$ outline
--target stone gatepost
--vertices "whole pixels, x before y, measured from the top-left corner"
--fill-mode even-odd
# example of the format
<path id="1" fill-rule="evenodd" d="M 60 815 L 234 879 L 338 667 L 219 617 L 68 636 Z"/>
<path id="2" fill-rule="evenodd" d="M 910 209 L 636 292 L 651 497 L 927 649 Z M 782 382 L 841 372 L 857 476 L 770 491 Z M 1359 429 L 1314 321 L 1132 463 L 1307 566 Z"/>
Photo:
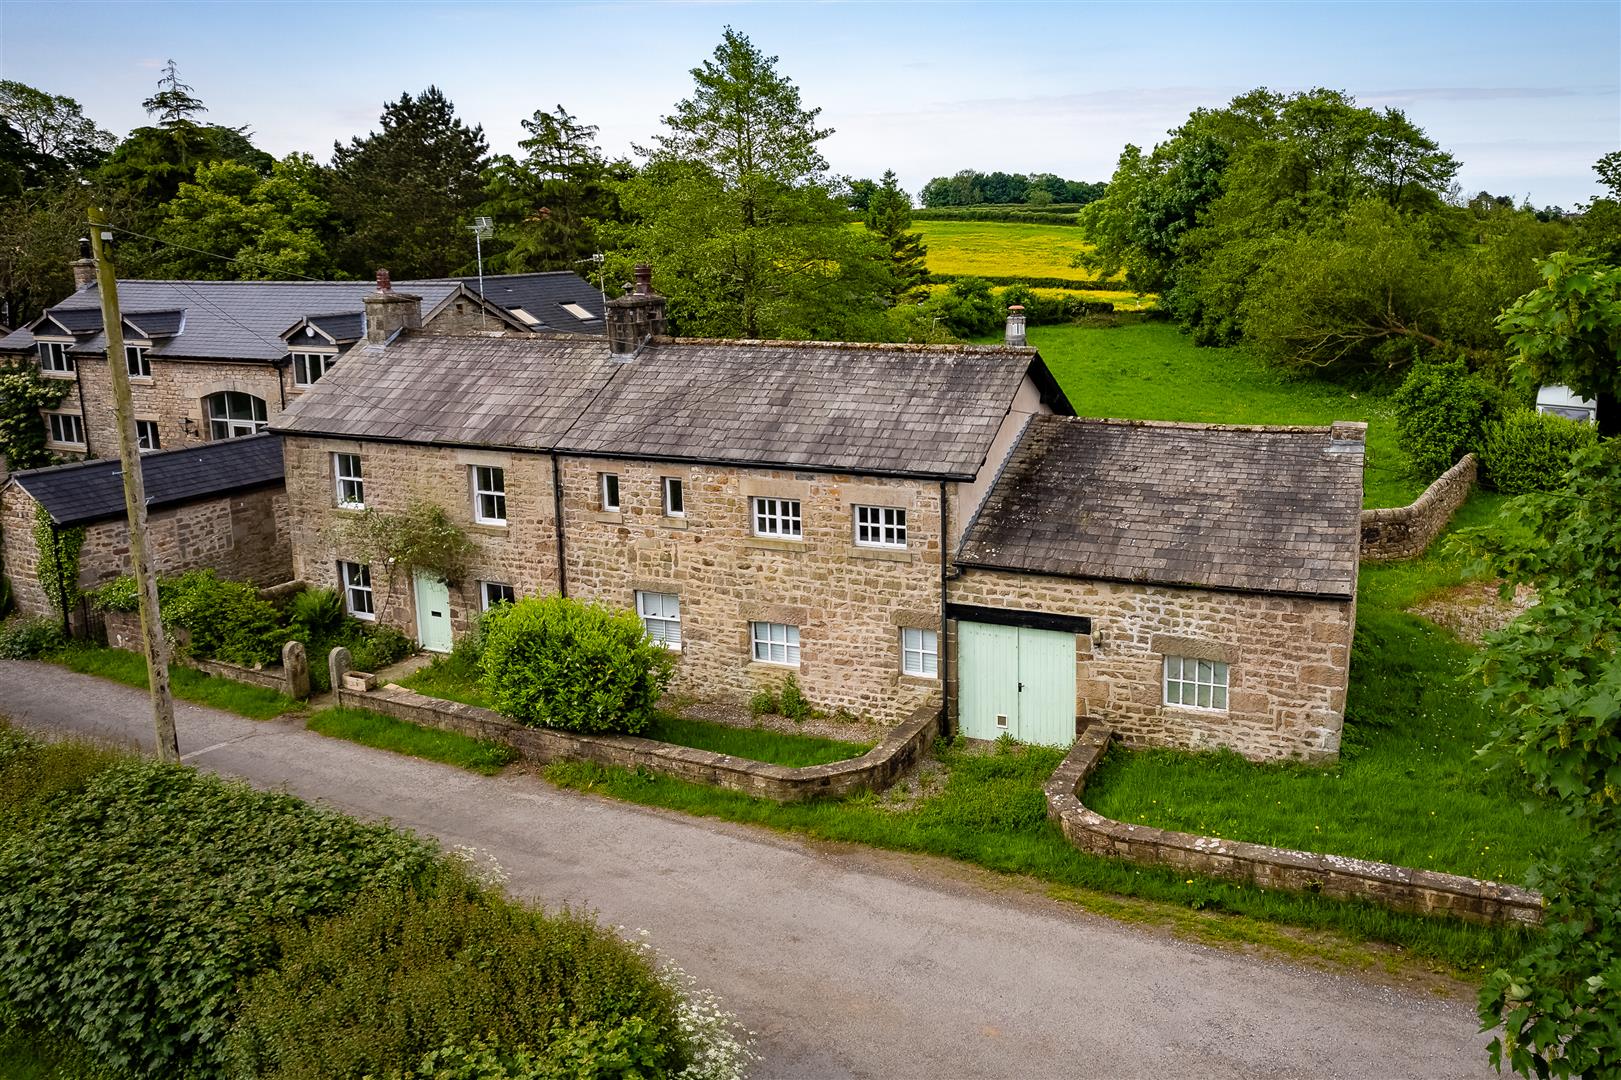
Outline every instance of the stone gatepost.
<path id="1" fill-rule="evenodd" d="M 331 688 L 340 703 L 344 676 L 352 667 L 352 661 L 350 652 L 345 646 L 332 648 L 328 658 L 329 676 L 331 680 Z"/>
<path id="2" fill-rule="evenodd" d="M 309 665 L 306 651 L 302 643 L 297 641 L 288 641 L 284 646 L 281 654 L 283 670 L 289 696 L 298 700 L 308 699 L 311 690 Z"/>

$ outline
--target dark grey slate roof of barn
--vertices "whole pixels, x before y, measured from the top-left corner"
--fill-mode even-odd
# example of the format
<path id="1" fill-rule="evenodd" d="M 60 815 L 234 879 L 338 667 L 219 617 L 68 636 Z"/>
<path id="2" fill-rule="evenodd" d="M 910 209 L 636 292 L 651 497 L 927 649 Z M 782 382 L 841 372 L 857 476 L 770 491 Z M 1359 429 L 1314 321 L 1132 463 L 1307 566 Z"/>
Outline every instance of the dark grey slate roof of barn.
<path id="1" fill-rule="evenodd" d="M 521 309 L 539 322 L 533 329 L 572 333 L 601 334 L 604 330 L 604 311 L 601 292 L 569 270 L 521 274 L 487 275 L 483 280 L 486 298 L 509 310 Z M 583 321 L 562 307 L 569 303 L 575 304 L 590 312 L 592 319 Z M 479 279 L 475 276 L 460 279 L 476 293 L 479 287 Z"/>
<path id="2" fill-rule="evenodd" d="M 1334 597 L 1353 596 L 1358 565 L 1363 468 L 1363 444 L 1332 437 L 1328 428 L 1245 428 L 1037 416 L 1029 423 L 960 544 L 958 564 L 1069 577 Z"/>
<path id="3" fill-rule="evenodd" d="M 270 433 L 141 455 L 142 471 L 149 509 L 157 509 L 285 482 L 280 438 Z M 120 463 L 115 458 L 75 463 L 14 473 L 11 479 L 48 511 L 54 523 L 63 527 L 125 517 L 125 503 Z"/>
<path id="4" fill-rule="evenodd" d="M 978 471 L 1024 377 L 1031 373 L 1054 409 L 1073 412 L 1034 350 L 986 346 L 926 346 L 654 339 L 631 361 L 611 356 L 602 340 L 563 335 L 505 338 L 405 336 L 382 350 L 361 347 L 272 422 L 274 431 L 466 446 L 489 446 L 599 456 L 695 461 L 944 478 L 970 478 Z"/>

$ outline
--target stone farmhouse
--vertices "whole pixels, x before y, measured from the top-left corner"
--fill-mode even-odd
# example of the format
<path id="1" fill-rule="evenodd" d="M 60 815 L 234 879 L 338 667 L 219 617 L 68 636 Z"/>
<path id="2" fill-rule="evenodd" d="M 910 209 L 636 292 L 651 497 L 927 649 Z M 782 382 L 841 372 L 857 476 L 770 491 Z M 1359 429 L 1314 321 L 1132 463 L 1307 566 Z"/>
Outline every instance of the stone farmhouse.
<path id="1" fill-rule="evenodd" d="M 274 416 L 311 387 L 364 336 L 363 296 L 374 288 L 371 282 L 260 281 L 126 281 L 119 282 L 125 350 L 142 449 L 175 448 L 263 431 Z M 72 382 L 73 388 L 59 407 L 42 415 L 49 450 L 66 457 L 114 456 L 118 445 L 94 262 L 84 257 L 73 264 L 77 291 L 28 325 L 0 338 L 0 363 L 36 360 L 44 377 Z M 600 293 L 571 272 L 486 276 L 484 300 L 479 297 L 476 278 L 412 282 L 410 288 L 424 300 L 420 330 L 429 334 L 603 333 Z"/>
<path id="2" fill-rule="evenodd" d="M 1008 346 L 919 346 L 677 339 L 667 336 L 663 302 L 640 267 L 634 291 L 608 301 L 606 340 L 581 336 L 447 337 L 416 331 L 418 298 L 383 285 L 367 298 L 366 336 L 337 368 L 270 422 L 283 437 L 295 577 L 341 591 L 353 615 L 395 623 L 431 650 L 445 650 L 488 606 L 525 595 L 558 593 L 638 611 L 652 637 L 680 653 L 675 692 L 738 701 L 793 674 L 813 703 L 891 723 L 936 700 L 964 735 L 1066 745 L 1089 716 L 1105 716 L 1136 744 L 1229 745 L 1255 758 L 1337 754 L 1353 624 L 1363 453 L 1361 425 L 1281 429 L 1221 428 L 1083 420 L 1012 324 Z M 342 549 L 340 521 L 367 510 L 397 512 L 414 500 L 439 504 L 475 539 L 479 553 L 464 581 L 410 578 Z"/>
<path id="3" fill-rule="evenodd" d="M 269 587 L 290 580 L 292 563 L 280 439 L 267 434 L 143 455 L 142 463 L 149 510 L 148 539 L 159 573 L 170 574 L 198 568 L 213 568 L 223 577 Z M 49 616 L 64 611 L 75 632 L 83 630 L 89 613 L 69 597 L 48 597 L 39 579 L 38 529 L 53 533 L 82 527 L 86 532 L 79 556 L 78 588 L 86 592 L 131 571 L 123 482 L 119 461 L 113 458 L 16 472 L 0 486 L 0 558 L 19 609 L 28 614 Z"/>

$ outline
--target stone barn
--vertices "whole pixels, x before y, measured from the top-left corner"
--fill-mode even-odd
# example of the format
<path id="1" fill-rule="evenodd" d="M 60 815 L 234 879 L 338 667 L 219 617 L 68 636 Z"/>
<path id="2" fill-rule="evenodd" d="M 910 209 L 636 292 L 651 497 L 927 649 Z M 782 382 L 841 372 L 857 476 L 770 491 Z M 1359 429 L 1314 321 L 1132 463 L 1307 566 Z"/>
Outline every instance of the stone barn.
<path id="1" fill-rule="evenodd" d="M 288 581 L 292 567 L 280 438 L 266 433 L 141 456 L 149 510 L 148 535 L 160 574 L 211 567 L 222 577 L 266 586 Z M 38 575 L 38 534 L 83 528 L 84 542 L 79 555 L 78 588 L 85 593 L 131 570 L 122 476 L 118 460 L 97 460 L 14 473 L 0 490 L 0 554 L 19 610 L 33 615 L 56 615 L 63 606 L 63 597 L 48 597 Z M 72 597 L 65 598 L 77 632 L 83 630 L 88 611 Z"/>

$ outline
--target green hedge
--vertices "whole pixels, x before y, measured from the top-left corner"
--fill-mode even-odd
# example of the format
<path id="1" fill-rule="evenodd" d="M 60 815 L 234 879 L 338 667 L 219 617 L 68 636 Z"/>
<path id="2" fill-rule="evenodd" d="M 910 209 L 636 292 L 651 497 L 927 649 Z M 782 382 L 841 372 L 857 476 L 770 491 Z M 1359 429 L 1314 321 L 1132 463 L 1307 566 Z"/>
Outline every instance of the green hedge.
<path id="1" fill-rule="evenodd" d="M 483 619 L 482 682 L 495 710 L 522 723 L 590 733 L 617 732 L 635 734 L 653 721 L 655 705 L 674 671 L 670 652 L 652 642 L 638 617 L 632 612 L 556 596 L 526 599 L 491 610 Z"/>
<path id="2" fill-rule="evenodd" d="M 959 275 L 935 273 L 930 272 L 930 282 L 951 283 L 969 277 L 975 277 L 993 286 L 1023 286 L 1031 288 L 1054 288 L 1084 291 L 1131 291 L 1122 279 L 1108 280 L 1092 278 L 1028 277 L 1009 275 Z"/>
<path id="3" fill-rule="evenodd" d="M 43 743 L 0 724 L 0 1024 L 23 1036 L 66 1041 L 118 1077 L 257 1077 L 500 1078 L 671 1075 L 720 1042 L 712 1010 L 695 1012 L 643 953 L 578 914 L 545 915 L 508 900 L 457 861 L 411 835 L 177 766 L 152 763 L 72 741 Z"/>
<path id="4" fill-rule="evenodd" d="M 1506 494 L 1555 491 L 1559 489 L 1577 451 L 1594 445 L 1598 437 L 1592 425 L 1530 410 L 1518 410 L 1487 427 L 1480 459 L 1486 483 Z"/>
<path id="5" fill-rule="evenodd" d="M 970 221 L 1003 222 L 1068 226 L 1079 225 L 1078 215 L 1073 212 L 1054 211 L 1049 209 L 1033 210 L 966 208 L 949 209 L 913 209 L 911 218 L 915 221 Z"/>
<path id="6" fill-rule="evenodd" d="M 1478 374 L 1472 374 L 1462 359 L 1447 362 L 1415 364 L 1393 396 L 1399 444 L 1409 457 L 1414 471 L 1427 482 L 1442 475 L 1467 453 L 1482 449 L 1486 428 L 1502 414 L 1503 395 Z"/>

